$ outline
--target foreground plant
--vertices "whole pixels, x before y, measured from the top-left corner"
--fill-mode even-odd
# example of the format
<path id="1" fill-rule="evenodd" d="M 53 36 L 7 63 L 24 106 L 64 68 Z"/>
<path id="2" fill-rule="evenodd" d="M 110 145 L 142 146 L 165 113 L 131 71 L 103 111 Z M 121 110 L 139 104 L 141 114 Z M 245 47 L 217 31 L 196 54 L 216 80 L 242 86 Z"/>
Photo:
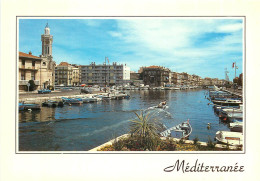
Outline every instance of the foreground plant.
<path id="1" fill-rule="evenodd" d="M 131 136 L 135 136 L 142 147 L 146 150 L 155 150 L 159 143 L 160 142 L 160 138 L 158 134 L 159 130 L 163 129 L 163 125 L 156 120 L 152 118 L 152 116 L 149 112 L 145 115 L 143 111 L 141 111 L 140 114 L 139 114 L 135 112 L 135 114 L 137 117 L 137 119 L 133 120 L 131 120 L 130 128 L 130 132 Z"/>

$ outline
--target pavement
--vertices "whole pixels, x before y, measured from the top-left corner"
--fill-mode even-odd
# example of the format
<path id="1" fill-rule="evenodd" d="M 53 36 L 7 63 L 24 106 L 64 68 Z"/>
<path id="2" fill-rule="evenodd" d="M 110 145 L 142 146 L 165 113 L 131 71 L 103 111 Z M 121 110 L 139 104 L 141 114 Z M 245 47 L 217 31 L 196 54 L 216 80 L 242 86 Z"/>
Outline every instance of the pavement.
<path id="1" fill-rule="evenodd" d="M 62 90 L 57 90 L 50 92 L 52 93 L 44 94 L 38 94 L 38 92 L 37 91 L 31 92 L 25 92 L 19 93 L 19 99 L 35 98 L 44 97 L 53 97 L 66 96 L 83 95 L 88 95 L 84 93 L 81 93 L 81 90 L 79 89 L 65 90 L 67 89 L 60 89 Z M 93 94 L 104 93 L 103 91 L 94 92 L 96 91 L 92 92 Z"/>

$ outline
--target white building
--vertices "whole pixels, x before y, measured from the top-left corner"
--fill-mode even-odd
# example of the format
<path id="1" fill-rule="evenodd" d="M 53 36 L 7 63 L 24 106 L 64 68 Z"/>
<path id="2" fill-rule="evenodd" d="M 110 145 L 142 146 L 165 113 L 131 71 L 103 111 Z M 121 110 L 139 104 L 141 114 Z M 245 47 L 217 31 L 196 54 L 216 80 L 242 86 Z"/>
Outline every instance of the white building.
<path id="1" fill-rule="evenodd" d="M 130 68 L 125 65 L 121 64 L 117 64 L 115 61 L 112 65 L 108 64 L 100 64 L 98 65 L 94 63 L 96 62 L 93 62 L 89 65 L 82 65 L 81 68 L 81 82 L 82 84 L 93 85 L 105 86 L 120 85 L 124 85 L 130 82 Z"/>

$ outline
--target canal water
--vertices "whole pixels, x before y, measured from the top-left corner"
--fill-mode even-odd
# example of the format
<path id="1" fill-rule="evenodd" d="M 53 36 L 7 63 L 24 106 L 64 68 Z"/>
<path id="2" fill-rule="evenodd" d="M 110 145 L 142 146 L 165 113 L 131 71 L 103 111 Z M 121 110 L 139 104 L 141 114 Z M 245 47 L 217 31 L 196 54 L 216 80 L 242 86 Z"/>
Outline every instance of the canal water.
<path id="1" fill-rule="evenodd" d="M 157 109 L 148 110 L 153 118 L 163 123 L 168 128 L 178 124 L 189 119 L 191 125 L 193 129 L 189 139 L 191 140 L 197 137 L 202 141 L 206 142 L 210 139 L 214 142 L 215 133 L 220 130 L 229 130 L 228 125 L 220 121 L 218 117 L 214 112 L 213 105 L 209 105 L 210 101 L 204 97 L 208 94 L 208 90 L 156 90 L 130 91 L 126 92 L 132 97 L 130 99 L 116 100 L 110 100 L 94 103 L 85 103 L 81 105 L 74 105 L 70 106 L 66 105 L 61 108 L 54 108 L 42 107 L 41 111 L 27 111 L 19 112 L 19 151 L 87 151 L 108 141 L 116 137 L 129 132 L 129 126 L 130 120 L 136 119 L 134 112 L 140 113 L 140 110 L 148 111 L 147 108 L 155 106 L 161 101 L 166 100 L 168 105 L 167 110 Z M 207 123 L 211 123 L 211 129 L 207 128 Z"/>

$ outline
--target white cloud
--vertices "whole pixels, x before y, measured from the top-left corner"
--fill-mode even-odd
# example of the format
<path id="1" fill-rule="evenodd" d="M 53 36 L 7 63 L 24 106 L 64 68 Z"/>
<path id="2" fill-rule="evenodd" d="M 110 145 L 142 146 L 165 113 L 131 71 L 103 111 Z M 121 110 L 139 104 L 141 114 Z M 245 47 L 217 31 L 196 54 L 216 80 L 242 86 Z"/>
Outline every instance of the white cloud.
<path id="1" fill-rule="evenodd" d="M 237 31 L 242 30 L 243 26 L 243 24 L 241 23 L 237 23 L 233 24 L 229 24 L 221 26 L 218 27 L 218 30 L 222 32 L 233 32 Z"/>
<path id="2" fill-rule="evenodd" d="M 118 32 L 112 31 L 107 32 L 113 37 L 120 37 L 118 38 L 122 37 L 122 34 Z"/>
<path id="3" fill-rule="evenodd" d="M 166 20 L 162 19 L 154 20 L 144 19 L 146 20 L 118 20 L 119 36 L 116 36 L 124 41 L 134 53 L 131 58 L 131 67 L 135 67 L 141 60 L 143 66 L 154 65 L 161 65 L 175 68 L 179 71 L 196 72 L 200 72 L 201 65 L 205 66 L 208 71 L 204 70 L 208 75 L 211 70 L 210 68 L 211 62 L 223 62 L 232 61 L 229 56 L 229 54 L 242 53 L 242 32 L 241 34 L 242 23 L 234 23 L 234 21 L 216 20 L 209 19 L 203 20 Z M 217 36 L 207 40 L 201 40 L 198 38 L 208 34 L 212 36 Z M 138 57 L 138 60 L 134 60 L 133 57 Z"/>

